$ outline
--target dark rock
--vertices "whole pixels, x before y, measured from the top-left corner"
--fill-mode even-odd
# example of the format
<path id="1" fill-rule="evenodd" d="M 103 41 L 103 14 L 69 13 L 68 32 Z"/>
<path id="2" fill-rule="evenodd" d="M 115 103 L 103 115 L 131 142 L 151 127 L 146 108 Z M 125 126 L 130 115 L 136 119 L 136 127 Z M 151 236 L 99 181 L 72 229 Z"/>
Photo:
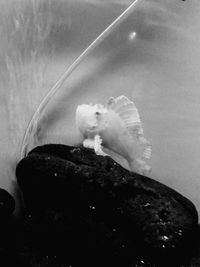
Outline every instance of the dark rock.
<path id="1" fill-rule="evenodd" d="M 12 216 L 15 206 L 15 201 L 13 197 L 4 189 L 0 188 L 0 265 L 5 267 L 9 266 L 13 266 L 12 257 L 10 257 L 10 253 L 12 254 L 14 247 L 15 240 L 13 240 L 14 234 L 14 227 L 13 216 Z"/>
<path id="2" fill-rule="evenodd" d="M 76 261 L 81 259 L 90 266 L 125 266 L 129 267 L 144 266 L 158 267 L 167 266 L 178 266 L 188 260 L 195 244 L 198 220 L 197 212 L 194 206 L 189 200 L 170 188 L 154 180 L 126 170 L 108 157 L 97 156 L 91 149 L 71 147 L 63 145 L 45 145 L 33 149 L 28 156 L 20 161 L 16 170 L 17 179 L 23 193 L 25 204 L 30 215 L 25 221 L 32 242 L 40 244 L 42 249 L 53 252 L 60 253 L 61 256 L 66 255 L 68 261 L 80 266 Z"/>
<path id="3" fill-rule="evenodd" d="M 183 266 L 184 267 L 199 267 L 200 265 L 200 224 L 198 227 L 197 240 L 198 240 L 196 249 L 193 256 L 189 261 L 188 264 Z"/>
<path id="4" fill-rule="evenodd" d="M 15 201 L 13 197 L 4 189 L 0 188 L 0 220 L 3 219 L 7 218 L 7 216 L 10 216 L 13 212 L 15 208 Z"/>
<path id="5" fill-rule="evenodd" d="M 11 246 L 10 242 L 12 234 L 13 229 L 12 214 L 14 210 L 15 206 L 15 201 L 13 197 L 4 189 L 0 188 L 0 259 L 2 256 L 2 252 L 9 247 L 11 250 Z"/>

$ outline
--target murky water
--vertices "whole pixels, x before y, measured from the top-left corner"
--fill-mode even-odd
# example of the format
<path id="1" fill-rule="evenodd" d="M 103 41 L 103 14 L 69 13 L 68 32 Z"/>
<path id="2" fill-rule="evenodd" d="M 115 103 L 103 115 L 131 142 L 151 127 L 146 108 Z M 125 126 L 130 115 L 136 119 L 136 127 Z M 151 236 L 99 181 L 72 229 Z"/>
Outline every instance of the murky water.
<path id="1" fill-rule="evenodd" d="M 143 124 L 145 135 L 152 144 L 153 150 L 152 158 L 149 163 L 152 167 L 151 176 L 182 193 L 194 202 L 200 212 L 200 197 L 199 193 L 200 185 L 200 80 L 200 2 L 193 0 L 184 1 L 178 0 L 173 1 L 169 0 L 144 0 L 140 7 L 87 58 L 65 83 L 46 111 L 41 143 L 48 142 L 63 142 L 67 144 L 72 144 L 77 142 L 78 135 L 75 128 L 74 119 L 76 105 L 87 102 L 96 102 L 105 103 L 110 96 L 126 95 L 134 100 L 139 110 Z M 122 5 L 117 1 L 94 1 L 66 1 L 66 10 L 57 15 L 63 21 L 63 25 L 68 25 L 65 35 L 61 36 L 52 35 L 52 41 L 58 45 L 57 53 L 46 69 L 45 75 L 46 82 L 50 88 L 59 76 L 93 39 L 99 35 L 128 5 L 128 1 Z M 12 186 L 7 174 L 7 166 L 14 161 L 8 134 L 9 126 L 6 116 L 6 109 L 2 102 L 1 114 L 2 118 L 1 145 L 2 149 L 1 158 L 1 178 L 0 185 L 10 190 Z M 8 97 L 2 87 L 2 97 Z M 31 117 L 32 109 L 27 117 Z M 23 107 L 18 111 L 23 113 Z M 37 94 L 44 95 L 44 91 Z"/>

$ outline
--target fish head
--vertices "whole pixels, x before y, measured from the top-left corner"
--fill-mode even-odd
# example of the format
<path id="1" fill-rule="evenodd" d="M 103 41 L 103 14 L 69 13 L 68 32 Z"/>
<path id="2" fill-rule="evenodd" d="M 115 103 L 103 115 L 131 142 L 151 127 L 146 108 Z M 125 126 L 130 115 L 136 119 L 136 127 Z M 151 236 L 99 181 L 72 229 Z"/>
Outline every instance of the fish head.
<path id="1" fill-rule="evenodd" d="M 103 105 L 99 105 L 99 104 L 94 105 L 90 104 L 91 105 L 86 104 L 82 104 L 77 107 L 76 114 L 76 124 L 81 133 L 85 136 L 88 137 L 94 136 L 99 133 L 101 126 L 101 122 L 103 118 L 103 116 L 107 110 L 105 109 Z"/>

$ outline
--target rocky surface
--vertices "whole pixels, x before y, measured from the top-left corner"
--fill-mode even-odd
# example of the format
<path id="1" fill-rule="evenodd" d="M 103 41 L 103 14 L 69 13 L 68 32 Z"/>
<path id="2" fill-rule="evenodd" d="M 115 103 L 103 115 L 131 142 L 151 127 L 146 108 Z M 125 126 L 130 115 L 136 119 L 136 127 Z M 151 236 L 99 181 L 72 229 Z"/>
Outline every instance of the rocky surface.
<path id="1" fill-rule="evenodd" d="M 26 266 L 37 266 L 30 262 L 30 258 L 39 258 L 40 266 L 63 266 L 73 266 L 77 267 L 82 265 L 93 266 L 115 266 L 132 267 L 147 266 L 151 267 L 174 266 L 188 266 L 197 246 L 198 224 L 198 216 L 194 205 L 187 199 L 175 191 L 164 185 L 149 178 L 125 170 L 110 158 L 95 155 L 92 150 L 52 144 L 35 148 L 17 166 L 16 173 L 19 184 L 23 193 L 26 212 L 23 221 L 23 229 L 29 252 L 31 256 L 27 258 Z M 20 250 L 21 255 L 27 255 Z"/>
<path id="2" fill-rule="evenodd" d="M 15 208 L 15 201 L 13 197 L 4 189 L 0 188 L 0 219 L 2 219 L 2 220 L 7 218 L 11 215 L 12 215 L 13 212 Z"/>
<path id="3" fill-rule="evenodd" d="M 9 266 L 10 260 L 8 260 L 10 256 L 10 252 L 12 254 L 15 248 L 15 240 L 13 240 L 14 229 L 14 225 L 13 220 L 14 220 L 13 215 L 12 216 L 15 206 L 15 201 L 13 197 L 5 190 L 1 188 L 0 189 L 0 265 L 3 266 Z M 7 264 L 3 265 L 1 264 L 5 262 L 7 262 Z"/>

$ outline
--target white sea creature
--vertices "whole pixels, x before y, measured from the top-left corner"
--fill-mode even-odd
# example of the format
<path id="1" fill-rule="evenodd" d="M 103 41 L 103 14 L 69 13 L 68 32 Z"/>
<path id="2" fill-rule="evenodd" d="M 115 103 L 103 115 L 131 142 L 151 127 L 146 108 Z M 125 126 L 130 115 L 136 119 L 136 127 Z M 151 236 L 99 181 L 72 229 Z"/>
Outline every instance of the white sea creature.
<path id="1" fill-rule="evenodd" d="M 107 155 L 103 150 L 105 147 L 108 151 L 110 150 L 120 155 L 126 159 L 129 165 L 131 171 L 137 172 L 141 174 L 147 175 L 151 169 L 146 163 L 145 160 L 151 158 L 151 146 L 148 141 L 144 137 L 143 130 L 138 111 L 134 103 L 125 96 L 120 96 L 116 98 L 110 98 L 106 106 L 99 104 L 83 104 L 78 106 L 76 112 L 76 124 L 83 138 L 83 146 L 89 148 L 94 148 L 96 155 Z"/>

